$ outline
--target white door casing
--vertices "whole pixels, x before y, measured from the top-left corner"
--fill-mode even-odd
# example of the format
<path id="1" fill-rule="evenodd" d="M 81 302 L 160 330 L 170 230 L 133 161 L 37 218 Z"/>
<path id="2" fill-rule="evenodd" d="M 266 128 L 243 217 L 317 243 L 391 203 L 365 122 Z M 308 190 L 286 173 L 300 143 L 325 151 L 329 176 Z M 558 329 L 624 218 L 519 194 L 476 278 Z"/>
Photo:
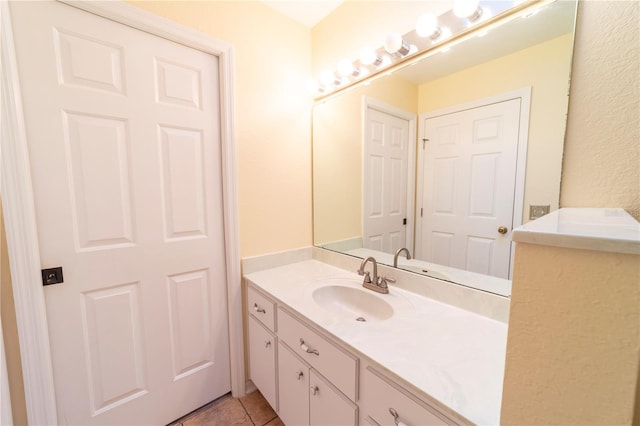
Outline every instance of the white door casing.
<path id="1" fill-rule="evenodd" d="M 391 253 L 402 247 L 413 248 L 413 206 L 414 146 L 410 141 L 415 141 L 415 115 L 370 98 L 364 98 L 363 183 L 363 247 Z"/>
<path id="2" fill-rule="evenodd" d="M 423 216 L 418 218 L 417 228 L 416 255 L 419 259 L 480 273 L 509 279 L 512 260 L 511 230 L 521 222 L 524 187 L 524 175 L 530 89 L 518 91 L 437 112 L 421 117 L 421 133 L 424 139 L 424 149 L 419 154 L 418 205 Z M 498 227 L 506 227 L 506 234 L 498 233 Z"/>
<path id="3" fill-rule="evenodd" d="M 34 223 L 28 219 L 33 218 L 33 211 L 29 195 L 30 189 L 28 173 L 29 169 L 25 148 L 24 124 L 20 118 L 21 107 L 15 64 L 12 60 L 12 48 L 11 37 L 3 37 L 11 34 L 6 3 L 2 3 L 3 39 L 2 51 L 3 59 L 3 143 L 2 148 L 5 155 L 2 159 L 2 174 L 10 178 L 2 180 L 4 197 L 12 201 L 5 212 L 8 230 L 7 234 L 10 253 L 22 252 L 27 254 L 23 257 L 12 256 L 12 272 L 16 296 L 16 304 L 19 315 L 18 321 L 24 370 L 27 407 L 30 422 L 47 424 L 56 423 L 55 408 L 51 406 L 54 399 L 50 379 L 50 364 L 48 360 L 48 345 L 46 331 L 44 314 L 39 276 L 38 244 L 35 235 Z M 220 213 L 217 223 L 205 224 L 212 231 L 217 228 L 219 238 L 226 244 L 222 249 L 228 256 L 218 256 L 216 269 L 227 270 L 227 276 L 220 276 L 221 285 L 229 289 L 227 296 L 223 295 L 221 304 L 223 316 L 228 316 L 225 301 L 229 303 L 228 317 L 232 329 L 232 378 L 235 395 L 244 393 L 244 380 L 242 367 L 241 306 L 235 206 L 234 150 L 233 145 L 232 118 L 230 114 L 230 50 L 227 46 L 192 31 L 183 29 L 163 19 L 154 17 L 133 7 L 118 3 L 105 4 L 80 4 L 80 6 L 122 22 L 188 44 L 212 54 L 212 60 L 221 62 L 214 65 L 215 71 L 220 70 L 222 94 L 221 99 L 222 128 L 216 130 L 216 137 L 221 136 L 222 157 L 214 161 L 223 166 L 223 188 L 219 188 L 217 197 L 220 201 L 224 196 L 224 204 L 215 206 L 217 212 L 224 213 L 224 224 Z M 166 126 L 158 129 L 158 137 L 163 140 L 165 152 L 162 161 L 158 156 L 158 161 L 170 166 L 177 161 L 193 159 L 201 155 L 205 157 L 210 154 L 198 149 L 192 134 L 183 128 L 173 129 Z M 67 142 L 89 129 L 107 128 L 112 134 L 122 136 L 130 129 L 122 121 L 114 123 L 107 114 L 99 117 L 89 117 L 75 111 L 66 111 L 64 117 L 68 128 Z M 178 291 L 183 299 L 199 299 L 203 294 L 202 278 L 209 273 L 195 267 L 182 276 L 172 275 L 166 284 L 168 293 L 180 287 L 186 291 Z M 110 287 L 105 291 L 116 297 L 110 298 L 116 306 L 123 302 L 131 316 L 124 319 L 125 326 L 133 330 L 131 326 L 145 307 L 138 304 L 137 314 L 130 308 L 142 300 L 142 292 L 135 289 L 136 285 L 125 281 L 121 286 Z M 163 208 L 163 214 L 175 214 L 174 219 L 182 217 L 183 222 L 173 221 L 175 227 L 164 231 L 173 232 L 169 237 L 197 240 L 197 235 L 188 235 L 190 230 L 181 225 L 199 220 L 191 216 L 186 209 L 179 210 L 183 200 L 176 203 L 174 198 L 173 211 Z M 203 364 L 191 363 L 194 359 L 179 359 L 183 354 L 173 351 L 173 366 L 175 376 L 188 375 L 188 371 L 181 371 L 180 368 L 205 369 Z M 85 254 L 94 257 L 101 250 L 91 247 L 91 238 L 82 238 L 83 232 L 76 232 L 76 243 L 84 244 Z M 90 311 L 98 305 L 98 300 L 106 300 L 99 291 L 86 298 L 89 292 L 85 296 L 83 309 Z M 128 269 L 113 258 L 113 267 L 110 271 L 101 271 L 100 279 L 110 276 L 118 282 L 116 275 L 123 273 L 118 268 Z M 207 310 L 203 308 L 181 316 L 182 325 L 191 321 L 192 325 L 202 320 L 196 316 Z M 155 64 L 165 78 L 176 73 L 175 65 L 169 62 Z M 181 178 L 183 184 L 193 182 L 193 175 L 186 177 L 169 173 L 174 179 L 170 183 L 165 173 L 164 184 L 178 185 Z M 115 394 L 119 392 L 117 380 L 107 378 L 110 384 L 94 391 L 115 390 Z M 195 175 L 209 180 L 212 171 L 205 167 L 200 170 L 194 166 Z M 129 235 L 135 238 L 139 237 L 135 228 L 125 222 L 119 229 L 128 229 Z M 136 349 L 130 365 L 136 365 L 145 354 Z M 112 165 L 123 159 L 123 150 L 110 151 L 105 153 L 116 154 L 117 162 L 104 161 Z M 66 159 L 77 160 L 82 153 L 70 149 Z M 185 200 L 202 204 L 204 197 L 190 195 Z M 73 37 L 78 35 L 67 33 L 66 48 L 74 43 Z M 118 322 L 118 318 L 112 318 L 113 322 L 101 322 L 107 329 Z M 107 185 L 112 195 L 122 190 L 123 186 L 115 188 Z M 120 169 L 123 179 L 131 170 L 131 163 L 128 168 Z M 188 143 L 175 151 L 178 138 Z M 181 97 L 185 92 L 175 91 L 164 95 Z M 98 170 L 88 168 L 83 171 L 95 177 Z M 111 245 L 128 245 L 127 241 L 110 241 Z M 91 183 L 98 188 L 104 183 L 95 178 Z M 176 339 L 179 328 L 173 327 L 171 338 Z M 94 321 L 102 311 L 97 309 L 89 322 Z M 107 353 L 116 359 L 119 354 L 107 348 Z M 93 207 L 97 208 L 100 198 L 93 198 Z M 193 337 L 186 345 L 198 345 Z M 127 199 L 119 206 L 126 210 Z M 140 392 L 136 391 L 127 396 L 132 397 Z M 92 235 L 101 237 L 100 230 Z M 95 164 L 103 163 L 94 157 Z M 165 267 L 171 269 L 169 260 Z M 107 406 L 115 401 L 105 401 Z M 114 206 L 107 204 L 106 210 Z M 140 225 L 139 219 L 134 225 Z M 140 370 L 142 375 L 148 372 Z M 98 144 L 103 141 L 95 139 Z M 184 195 L 174 193 L 180 197 Z M 153 326 L 146 325 L 153 330 Z"/>

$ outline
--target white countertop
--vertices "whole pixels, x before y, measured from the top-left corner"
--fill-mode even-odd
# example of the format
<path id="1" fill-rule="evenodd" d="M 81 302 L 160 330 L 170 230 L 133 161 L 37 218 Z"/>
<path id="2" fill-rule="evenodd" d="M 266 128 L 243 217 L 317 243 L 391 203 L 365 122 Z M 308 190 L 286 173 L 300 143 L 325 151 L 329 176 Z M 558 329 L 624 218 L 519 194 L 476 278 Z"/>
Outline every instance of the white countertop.
<path id="1" fill-rule="evenodd" d="M 624 210 L 619 208 L 562 208 L 513 230 L 512 241 L 560 247 L 633 254 L 640 254 L 640 223 Z"/>
<path id="2" fill-rule="evenodd" d="M 429 397 L 477 424 L 499 425 L 506 348 L 507 328 L 506 324 L 406 291 L 390 285 L 390 293 L 386 295 L 368 292 L 390 303 L 396 313 L 388 320 L 360 322 L 346 316 L 334 313 L 315 303 L 312 294 L 315 289 L 330 284 L 343 283 L 360 289 L 363 277 L 315 260 L 308 260 L 249 274 L 244 277 L 311 322 L 329 332 L 344 343 L 424 392 Z"/>

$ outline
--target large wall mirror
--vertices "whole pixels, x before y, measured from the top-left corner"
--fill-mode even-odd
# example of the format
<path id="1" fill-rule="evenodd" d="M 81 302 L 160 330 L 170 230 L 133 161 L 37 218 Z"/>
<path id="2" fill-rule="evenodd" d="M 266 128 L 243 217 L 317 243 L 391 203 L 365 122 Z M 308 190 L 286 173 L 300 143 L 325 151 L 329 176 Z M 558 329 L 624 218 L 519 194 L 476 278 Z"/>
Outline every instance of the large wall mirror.
<path id="1" fill-rule="evenodd" d="M 449 49 L 433 52 L 416 62 L 359 84 L 316 103 L 313 113 L 313 199 L 314 245 L 363 258 L 372 254 L 378 262 L 459 284 L 509 297 L 513 247 L 510 230 L 558 206 L 575 21 L 577 2 L 557 1 L 516 19 L 509 19 L 488 31 L 480 27 L 474 34 Z M 395 254 L 406 246 L 411 259 L 405 253 Z"/>

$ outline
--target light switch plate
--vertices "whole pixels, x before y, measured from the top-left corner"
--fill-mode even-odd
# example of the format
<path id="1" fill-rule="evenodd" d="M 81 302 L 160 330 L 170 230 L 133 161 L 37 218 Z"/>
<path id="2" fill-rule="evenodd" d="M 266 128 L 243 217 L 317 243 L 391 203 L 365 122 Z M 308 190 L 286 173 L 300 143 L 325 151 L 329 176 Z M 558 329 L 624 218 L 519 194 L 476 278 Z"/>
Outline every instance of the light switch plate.
<path id="1" fill-rule="evenodd" d="M 529 219 L 532 220 L 537 219 L 549 213 L 550 211 L 550 205 L 530 205 L 530 210 Z"/>

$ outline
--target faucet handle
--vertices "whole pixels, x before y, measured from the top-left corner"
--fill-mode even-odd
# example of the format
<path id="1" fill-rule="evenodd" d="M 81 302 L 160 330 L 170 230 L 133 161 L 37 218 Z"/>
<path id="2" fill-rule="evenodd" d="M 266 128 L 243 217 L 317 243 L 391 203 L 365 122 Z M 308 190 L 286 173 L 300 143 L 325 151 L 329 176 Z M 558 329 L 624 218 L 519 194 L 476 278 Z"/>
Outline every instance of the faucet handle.
<path id="1" fill-rule="evenodd" d="M 372 281 L 370 276 L 370 272 L 368 271 L 365 271 L 359 275 L 364 275 L 364 279 L 363 282 L 366 283 L 371 283 Z"/>
<path id="2" fill-rule="evenodd" d="M 384 277 L 380 277 L 379 279 L 379 283 L 378 285 L 384 288 L 386 288 L 388 283 L 395 283 L 396 281 L 395 279 Z"/>

